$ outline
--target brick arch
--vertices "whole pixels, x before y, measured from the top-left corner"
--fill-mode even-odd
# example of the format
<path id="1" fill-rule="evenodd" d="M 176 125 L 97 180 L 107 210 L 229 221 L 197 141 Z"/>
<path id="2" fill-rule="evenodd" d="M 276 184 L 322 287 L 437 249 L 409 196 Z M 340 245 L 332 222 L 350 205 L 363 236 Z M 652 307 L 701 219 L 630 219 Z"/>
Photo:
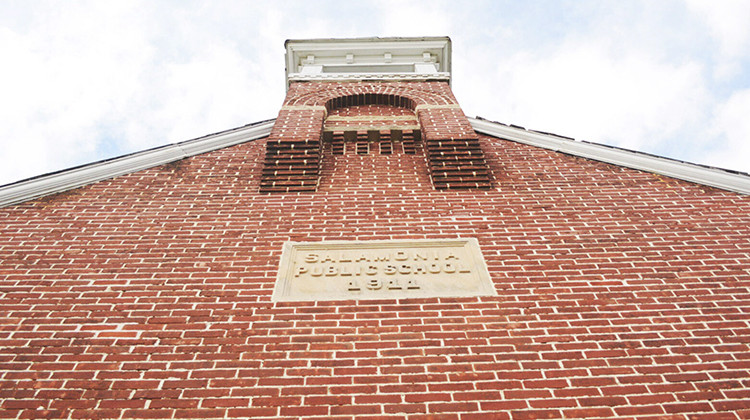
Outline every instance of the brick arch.
<path id="1" fill-rule="evenodd" d="M 324 106 L 328 112 L 337 109 L 361 105 L 385 105 L 409 109 L 415 112 L 417 105 L 416 101 L 407 97 L 392 94 L 376 93 L 362 93 L 336 97 L 326 101 Z"/>
<path id="2" fill-rule="evenodd" d="M 329 110 L 355 105 L 380 104 L 410 108 L 417 114 L 422 138 L 424 142 L 431 179 L 436 189 L 490 188 L 489 171 L 476 134 L 460 108 L 448 84 L 443 82 L 296 82 L 291 84 L 288 93 L 266 145 L 266 152 L 260 186 L 260 192 L 293 192 L 316 191 L 319 180 L 322 155 L 323 122 Z"/>
<path id="3" fill-rule="evenodd" d="M 368 96 L 403 98 L 402 100 L 411 104 L 410 108 L 414 110 L 418 105 L 441 105 L 458 104 L 447 84 L 443 82 L 395 82 L 390 83 L 378 82 L 361 82 L 359 83 L 320 83 L 315 86 L 305 86 L 289 92 L 285 101 L 285 105 L 300 106 L 324 106 L 328 108 L 329 102 L 342 98 L 350 98 L 355 101 L 366 101 Z M 434 83 L 438 86 L 430 86 Z"/>

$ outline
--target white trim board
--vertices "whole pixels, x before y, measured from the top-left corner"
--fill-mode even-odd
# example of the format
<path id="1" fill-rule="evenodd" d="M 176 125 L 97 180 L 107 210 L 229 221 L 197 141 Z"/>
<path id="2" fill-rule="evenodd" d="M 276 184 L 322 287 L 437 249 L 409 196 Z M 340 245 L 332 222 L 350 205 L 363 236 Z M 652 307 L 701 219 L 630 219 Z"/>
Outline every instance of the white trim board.
<path id="1" fill-rule="evenodd" d="M 535 132 L 481 119 L 468 118 L 476 132 L 529 145 L 630 168 L 641 170 L 748 195 L 750 191 L 750 175 L 741 173 L 735 173 L 725 170 L 688 163 L 628 150 L 610 147 L 592 143 L 578 141 L 553 135 Z"/>
<path id="2" fill-rule="evenodd" d="M 285 46 L 287 90 L 291 81 L 317 80 L 330 81 L 375 80 L 446 80 L 451 83 L 451 39 L 446 36 L 432 37 L 409 37 L 320 39 L 286 40 Z"/>
<path id="3" fill-rule="evenodd" d="M 103 180 L 149 168 L 208 152 L 268 136 L 275 121 L 270 120 L 199 138 L 119 157 L 114 159 L 90 164 L 21 181 L 0 187 L 0 208 L 48 195 L 61 192 Z"/>

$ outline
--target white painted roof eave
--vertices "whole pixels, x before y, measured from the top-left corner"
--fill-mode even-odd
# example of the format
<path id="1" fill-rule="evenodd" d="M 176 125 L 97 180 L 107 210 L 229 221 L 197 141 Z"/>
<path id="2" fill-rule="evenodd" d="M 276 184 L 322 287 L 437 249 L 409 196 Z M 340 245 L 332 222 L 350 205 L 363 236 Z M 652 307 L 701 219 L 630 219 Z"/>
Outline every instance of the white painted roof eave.
<path id="1" fill-rule="evenodd" d="M 474 130 L 480 133 L 529 145 L 630 168 L 658 174 L 748 195 L 750 191 L 750 175 L 665 158 L 634 151 L 591 143 L 578 141 L 549 134 L 531 131 L 481 119 L 469 118 Z"/>
<path id="2" fill-rule="evenodd" d="M 269 136 L 275 120 L 270 120 L 207 136 L 86 165 L 17 182 L 0 187 L 0 207 L 5 207 L 48 195 L 58 193 L 89 184 L 161 165 L 189 157 Z M 750 195 L 750 175 L 678 161 L 628 150 L 579 141 L 548 134 L 531 131 L 481 119 L 468 118 L 473 127 L 478 133 L 616 165 L 654 173 L 743 194 Z"/>
<path id="3" fill-rule="evenodd" d="M 44 196 L 61 192 L 100 181 L 165 164 L 182 159 L 268 136 L 275 121 L 270 120 L 199 138 L 127 155 L 104 161 L 94 163 L 17 182 L 0 187 L 0 207 L 4 207 Z"/>

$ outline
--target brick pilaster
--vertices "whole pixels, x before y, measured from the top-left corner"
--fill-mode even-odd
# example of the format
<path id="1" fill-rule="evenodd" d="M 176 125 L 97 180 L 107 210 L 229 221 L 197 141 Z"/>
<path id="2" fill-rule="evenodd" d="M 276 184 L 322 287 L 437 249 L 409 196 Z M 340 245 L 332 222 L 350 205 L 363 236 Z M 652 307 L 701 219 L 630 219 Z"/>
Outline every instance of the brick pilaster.
<path id="1" fill-rule="evenodd" d="M 489 171 L 476 134 L 461 109 L 446 82 L 351 82 L 345 83 L 323 82 L 298 82 L 291 85 L 281 111 L 268 141 L 260 188 L 260 192 L 290 192 L 313 191 L 318 187 L 323 137 L 323 124 L 328 111 L 355 106 L 378 105 L 406 108 L 416 113 L 422 138 L 425 143 L 426 156 L 433 185 L 437 189 L 489 188 L 491 184 Z M 361 146 L 363 152 L 371 148 Z"/>

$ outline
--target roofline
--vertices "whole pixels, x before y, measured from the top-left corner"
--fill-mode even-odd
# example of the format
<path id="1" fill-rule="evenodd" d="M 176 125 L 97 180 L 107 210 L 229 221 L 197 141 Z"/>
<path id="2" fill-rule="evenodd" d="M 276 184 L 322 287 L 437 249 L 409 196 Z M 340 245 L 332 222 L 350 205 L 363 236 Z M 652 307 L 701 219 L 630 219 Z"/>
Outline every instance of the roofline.
<path id="1" fill-rule="evenodd" d="M 182 142 L 164 146 L 39 176 L 0 186 L 0 208 L 48 195 L 61 192 L 100 181 L 150 168 L 185 158 L 266 137 L 270 134 L 276 119 L 272 119 Z M 630 168 L 650 172 L 743 194 L 750 195 L 750 174 L 695 164 L 599 144 L 579 141 L 551 134 L 532 131 L 479 118 L 468 118 L 474 129 L 480 133 L 533 146 Z"/>
<path id="2" fill-rule="evenodd" d="M 750 174 L 686 162 L 652 155 L 641 152 L 593 143 L 580 141 L 551 134 L 532 131 L 523 128 L 511 126 L 478 118 L 468 118 L 476 132 L 533 146 L 630 168 L 645 171 L 747 195 L 750 194 Z"/>
<path id="3" fill-rule="evenodd" d="M 36 198 L 65 191 L 96 182 L 150 168 L 193 156 L 265 137 L 269 135 L 275 119 L 272 119 L 202 137 L 139 152 L 43 175 L 0 186 L 0 208 L 24 202 Z"/>
<path id="4" fill-rule="evenodd" d="M 424 36 L 420 37 L 372 37 L 350 38 L 289 39 L 284 42 L 285 51 L 285 69 L 287 90 L 292 81 L 309 81 L 314 80 L 335 82 L 369 80 L 407 81 L 422 80 L 447 80 L 451 85 L 452 49 L 452 42 L 449 36 Z"/>
<path id="5" fill-rule="evenodd" d="M 422 41 L 450 41 L 450 36 L 427 36 L 401 37 L 397 36 L 389 37 L 375 37 L 362 37 L 340 38 L 312 38 L 290 39 L 285 40 L 284 44 L 285 48 L 289 43 L 348 43 L 371 42 L 399 42 Z"/>

